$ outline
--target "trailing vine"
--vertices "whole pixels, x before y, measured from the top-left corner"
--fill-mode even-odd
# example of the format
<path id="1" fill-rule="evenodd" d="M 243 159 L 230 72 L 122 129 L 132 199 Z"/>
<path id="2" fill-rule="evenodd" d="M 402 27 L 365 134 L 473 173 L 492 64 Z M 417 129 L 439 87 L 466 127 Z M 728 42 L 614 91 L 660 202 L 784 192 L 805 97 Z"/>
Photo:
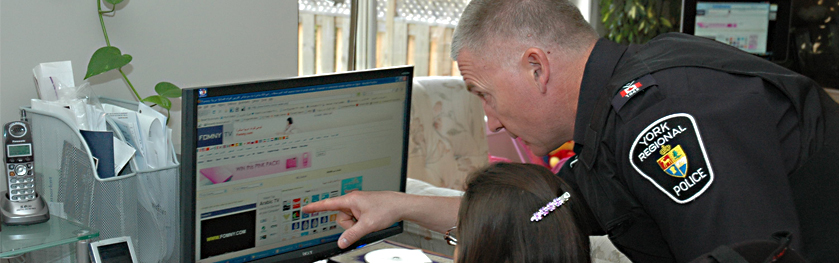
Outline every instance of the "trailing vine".
<path id="1" fill-rule="evenodd" d="M 101 0 L 97 0 L 97 6 L 98 14 L 106 46 L 100 48 L 94 52 L 88 64 L 85 79 L 113 70 L 118 70 L 128 87 L 133 93 L 137 100 L 146 103 L 151 103 L 167 110 L 167 117 L 170 113 L 172 104 L 170 98 L 178 98 L 182 95 L 180 88 L 169 82 L 161 82 L 156 84 L 154 88 L 157 94 L 143 98 L 137 91 L 124 72 L 121 68 L 131 62 L 133 58 L 130 54 L 122 54 L 120 49 L 111 45 L 104 21 L 104 14 L 116 14 L 116 5 L 120 4 L 124 0 L 104 0 L 111 5 L 111 10 L 102 10 L 102 4 Z"/>

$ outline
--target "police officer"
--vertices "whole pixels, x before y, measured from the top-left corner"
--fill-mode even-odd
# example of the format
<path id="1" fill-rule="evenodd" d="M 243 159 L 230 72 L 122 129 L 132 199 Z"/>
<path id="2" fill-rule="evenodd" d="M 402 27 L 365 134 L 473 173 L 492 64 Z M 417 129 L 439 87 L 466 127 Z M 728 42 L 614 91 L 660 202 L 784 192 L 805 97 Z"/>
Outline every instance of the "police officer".
<path id="1" fill-rule="evenodd" d="M 631 258 L 644 262 L 687 261 L 703 251 L 710 251 L 718 246 L 751 239 L 764 239 L 777 231 L 789 231 L 799 238 L 793 240 L 793 247 L 803 249 L 816 261 L 827 261 L 837 239 L 823 231 L 830 231 L 829 223 L 836 223 L 836 215 L 812 209 L 796 209 L 822 202 L 822 209 L 833 209 L 835 185 L 824 187 L 824 200 L 801 196 L 828 182 L 803 178 L 821 178 L 835 181 L 836 168 L 824 169 L 836 160 L 836 134 L 839 115 L 836 104 L 812 81 L 773 64 L 713 41 L 680 34 L 665 34 L 642 46 L 622 46 L 603 40 L 596 43 L 583 77 L 576 123 L 588 124 L 574 127 L 577 155 L 560 175 L 579 186 L 600 224 L 617 246 Z"/>
<path id="2" fill-rule="evenodd" d="M 452 53 L 470 92 L 482 98 L 490 129 L 506 129 L 512 136 L 521 138 L 536 155 L 543 155 L 573 138 L 577 157 L 567 162 L 559 174 L 582 193 L 597 221 L 590 223 L 596 234 L 607 233 L 614 244 L 634 262 L 685 262 L 723 245 L 756 239 L 766 239 L 779 230 L 793 233 L 793 249 L 802 250 L 815 262 L 838 256 L 830 247 L 837 243 L 837 216 L 835 175 L 839 173 L 839 106 L 809 79 L 751 55 L 716 42 L 676 33 L 662 35 L 644 45 L 623 46 L 598 37 L 576 8 L 565 0 L 473 1 L 465 8 L 453 38 Z M 340 198 L 330 199 L 304 207 L 304 212 L 341 210 L 339 223 L 346 229 L 338 244 L 344 248 L 366 234 L 406 219 L 441 232 L 455 224 L 458 198 L 414 196 L 390 192 L 356 192 Z"/>

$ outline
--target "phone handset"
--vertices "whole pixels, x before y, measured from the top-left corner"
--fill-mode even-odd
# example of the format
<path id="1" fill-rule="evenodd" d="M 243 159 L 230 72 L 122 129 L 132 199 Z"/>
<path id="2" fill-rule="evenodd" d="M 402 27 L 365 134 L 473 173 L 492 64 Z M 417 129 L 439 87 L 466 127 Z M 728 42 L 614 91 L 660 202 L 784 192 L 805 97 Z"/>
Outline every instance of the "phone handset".
<path id="1" fill-rule="evenodd" d="M 35 189 L 34 160 L 31 131 L 28 123 L 21 121 L 15 121 L 6 124 L 3 131 L 3 135 L 5 143 L 5 165 L 7 169 L 7 191 L 10 201 L 15 202 L 24 202 L 34 200 L 36 197 Z"/>
<path id="2" fill-rule="evenodd" d="M 3 136 L 5 144 L 4 155 L 4 164 L 6 168 L 7 188 L 5 193 L 0 192 L 0 220 L 6 225 L 24 225 L 40 223 L 49 220 L 49 210 L 47 204 L 36 192 L 34 152 L 32 131 L 29 124 L 25 121 L 14 121 L 4 125 Z"/>

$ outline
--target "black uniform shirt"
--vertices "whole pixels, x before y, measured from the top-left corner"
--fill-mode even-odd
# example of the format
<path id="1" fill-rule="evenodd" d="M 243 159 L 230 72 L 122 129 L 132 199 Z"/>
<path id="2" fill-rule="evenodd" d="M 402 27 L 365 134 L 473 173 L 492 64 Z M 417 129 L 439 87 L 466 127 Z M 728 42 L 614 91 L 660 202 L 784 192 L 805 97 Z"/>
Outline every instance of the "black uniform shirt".
<path id="1" fill-rule="evenodd" d="M 759 78 L 735 75 L 703 68 L 680 67 L 658 71 L 627 84 L 611 102 L 615 112 L 609 119 L 604 136 L 605 146 L 612 158 L 600 158 L 596 162 L 610 162 L 614 176 L 641 205 L 660 230 L 661 234 L 628 238 L 640 241 L 661 235 L 678 262 L 686 262 L 721 245 L 752 239 L 766 239 L 775 231 L 786 230 L 799 234 L 799 226 L 787 178 L 799 162 L 800 143 L 797 117 L 788 99 Z M 576 153 L 583 146 L 585 131 L 597 100 L 620 61 L 630 56 L 635 49 L 602 39 L 595 46 L 587 63 L 581 86 L 574 136 Z M 615 242 L 620 247 L 644 251 L 643 245 L 657 242 Z"/>

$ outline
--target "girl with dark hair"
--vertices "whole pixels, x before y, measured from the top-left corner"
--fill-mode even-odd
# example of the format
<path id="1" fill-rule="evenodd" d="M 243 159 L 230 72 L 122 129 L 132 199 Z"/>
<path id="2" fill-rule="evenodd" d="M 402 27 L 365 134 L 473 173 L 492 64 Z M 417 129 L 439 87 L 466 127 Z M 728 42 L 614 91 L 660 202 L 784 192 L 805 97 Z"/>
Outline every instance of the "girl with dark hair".
<path id="1" fill-rule="evenodd" d="M 449 231 L 446 236 L 450 244 L 455 244 L 455 262 L 462 263 L 483 262 L 506 262 L 510 263 L 545 262 L 590 262 L 588 236 L 582 230 L 582 222 L 588 222 L 583 217 L 587 212 L 582 198 L 576 193 L 564 181 L 544 167 L 531 164 L 509 163 L 495 163 L 473 173 L 467 178 L 467 185 L 460 206 L 457 226 Z"/>

